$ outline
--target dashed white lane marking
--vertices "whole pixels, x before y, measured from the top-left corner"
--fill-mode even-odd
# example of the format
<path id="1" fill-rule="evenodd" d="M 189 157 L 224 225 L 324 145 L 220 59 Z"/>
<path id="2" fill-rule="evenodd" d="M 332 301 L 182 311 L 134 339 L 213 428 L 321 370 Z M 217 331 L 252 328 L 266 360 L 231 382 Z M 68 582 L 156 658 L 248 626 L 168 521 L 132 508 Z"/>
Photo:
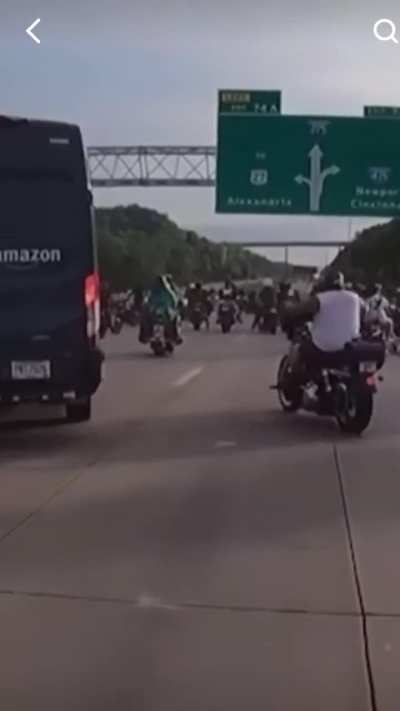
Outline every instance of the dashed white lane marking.
<path id="1" fill-rule="evenodd" d="M 185 373 L 172 383 L 173 387 L 182 387 L 186 385 L 203 372 L 205 366 L 200 366 L 190 370 Z"/>
<path id="2" fill-rule="evenodd" d="M 234 441 L 230 441 L 220 440 L 214 444 L 214 448 L 216 449 L 223 448 L 230 448 L 238 446 L 236 445 L 238 444 Z"/>

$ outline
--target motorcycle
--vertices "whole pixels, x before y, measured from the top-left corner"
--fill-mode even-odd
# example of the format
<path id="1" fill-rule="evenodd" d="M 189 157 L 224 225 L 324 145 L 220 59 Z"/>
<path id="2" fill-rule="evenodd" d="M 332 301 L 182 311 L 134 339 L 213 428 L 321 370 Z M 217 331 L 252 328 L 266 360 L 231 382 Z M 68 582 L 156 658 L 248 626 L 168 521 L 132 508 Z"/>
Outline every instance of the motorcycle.
<path id="1" fill-rule="evenodd" d="M 400 338 L 400 308 L 396 306 L 393 306 L 390 314 L 393 320 L 394 327 L 394 331 L 396 338 Z"/>
<path id="2" fill-rule="evenodd" d="M 386 343 L 386 337 L 383 329 L 381 325 L 378 321 L 374 321 L 367 324 L 363 327 L 362 334 L 363 339 L 370 342 L 375 342 Z"/>
<path id="3" fill-rule="evenodd" d="M 125 303 L 119 312 L 121 317 L 124 324 L 134 327 L 138 325 L 140 320 L 140 310 L 136 308 L 136 306 L 132 303 Z"/>
<path id="4" fill-rule="evenodd" d="M 373 322 L 363 328 L 363 338 L 368 341 L 382 343 L 387 349 L 390 354 L 395 355 L 400 355 L 400 339 L 396 330 L 396 326 L 394 329 L 394 337 L 388 338 L 382 326 L 377 322 Z"/>
<path id="5" fill-rule="evenodd" d="M 390 312 L 390 315 L 393 320 L 394 338 L 390 340 L 389 345 L 388 343 L 389 352 L 396 355 L 400 355 L 400 310 L 397 305 L 393 305 Z"/>
<path id="6" fill-rule="evenodd" d="M 204 314 L 204 309 L 201 304 L 194 304 L 190 310 L 190 320 L 192 324 L 195 331 L 199 331 L 204 321 L 209 327 L 208 321 L 208 317 Z"/>
<path id="7" fill-rule="evenodd" d="M 108 331 L 116 335 L 117 335 L 121 332 L 123 324 L 122 318 L 118 312 L 108 307 L 101 307 L 100 324 L 100 330 L 99 334 L 101 339 L 105 337 Z"/>
<path id="8" fill-rule="evenodd" d="M 267 333 L 274 335 L 276 334 L 278 326 L 278 313 L 276 308 L 272 307 L 264 310 L 258 324 L 258 328 L 260 332 Z"/>
<path id="9" fill-rule="evenodd" d="M 187 318 L 188 314 L 188 301 L 185 297 L 181 297 L 178 302 L 178 314 L 181 321 L 183 321 Z"/>
<path id="10" fill-rule="evenodd" d="M 361 340 L 349 343 L 342 352 L 333 354 L 324 354 L 323 362 L 311 367 L 303 368 L 303 377 L 294 377 L 291 365 L 293 361 L 290 355 L 285 355 L 281 360 L 278 371 L 276 390 L 282 407 L 285 412 L 295 412 L 301 409 L 322 416 L 334 417 L 342 431 L 351 434 L 360 434 L 369 426 L 373 413 L 373 401 L 377 388 L 377 380 L 382 378 L 376 375 L 385 361 L 385 350 L 382 342 L 366 342 Z M 292 348 L 298 348 L 303 341 L 310 338 L 308 329 L 304 328 L 301 333 L 296 332 Z"/>
<path id="11" fill-rule="evenodd" d="M 220 304 L 218 310 L 218 317 L 217 322 L 221 327 L 222 333 L 228 333 L 231 329 L 234 324 L 236 319 L 235 306 L 231 301 L 227 300 L 223 300 Z"/>
<path id="12" fill-rule="evenodd" d="M 121 312 L 119 308 L 117 308 L 111 313 L 110 320 L 110 326 L 111 332 L 115 335 L 119 335 L 122 330 L 124 321 Z"/>
<path id="13" fill-rule="evenodd" d="M 99 335 L 102 340 L 105 336 L 109 328 L 109 316 L 108 311 L 105 307 L 101 307 L 100 318 L 100 326 Z"/>
<path id="14" fill-rule="evenodd" d="M 150 341 L 150 345 L 154 355 L 161 357 L 167 355 L 172 355 L 174 351 L 174 340 L 170 332 L 171 326 L 165 319 L 164 313 L 156 312 L 154 318 L 152 335 Z"/>

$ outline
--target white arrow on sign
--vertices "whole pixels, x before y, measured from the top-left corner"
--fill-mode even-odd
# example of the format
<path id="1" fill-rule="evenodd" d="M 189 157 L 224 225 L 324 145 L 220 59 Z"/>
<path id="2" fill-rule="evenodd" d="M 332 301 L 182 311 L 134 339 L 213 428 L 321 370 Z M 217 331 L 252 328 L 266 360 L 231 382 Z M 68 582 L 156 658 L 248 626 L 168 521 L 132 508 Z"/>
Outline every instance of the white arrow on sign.
<path id="1" fill-rule="evenodd" d="M 315 143 L 309 154 L 311 166 L 310 173 L 310 178 L 300 175 L 296 176 L 295 181 L 299 184 L 308 184 L 310 191 L 310 212 L 319 212 L 320 208 L 320 201 L 322 194 L 325 180 L 330 175 L 334 176 L 340 172 L 340 168 L 334 165 L 329 167 L 322 171 L 321 170 L 321 163 L 323 154 L 319 145 Z"/>
<path id="2" fill-rule="evenodd" d="M 35 28 L 40 22 L 40 18 L 38 18 L 26 29 L 26 33 L 38 44 L 40 44 L 40 39 L 32 32 Z"/>

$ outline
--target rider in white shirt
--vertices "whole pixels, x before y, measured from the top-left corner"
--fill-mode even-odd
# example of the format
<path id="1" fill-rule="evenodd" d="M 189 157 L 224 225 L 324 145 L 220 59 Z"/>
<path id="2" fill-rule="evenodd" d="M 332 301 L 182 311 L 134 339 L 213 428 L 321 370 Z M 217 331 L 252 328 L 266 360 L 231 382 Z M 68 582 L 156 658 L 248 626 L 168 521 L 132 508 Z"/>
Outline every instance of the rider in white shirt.
<path id="1" fill-rule="evenodd" d="M 315 293 L 302 303 L 290 308 L 286 314 L 288 322 L 308 320 L 311 324 L 311 343 L 303 343 L 295 356 L 291 358 L 293 370 L 297 370 L 300 361 L 305 362 L 314 361 L 324 354 L 342 351 L 349 342 L 360 337 L 361 333 L 361 324 L 365 309 L 364 303 L 357 293 L 345 289 L 343 274 L 335 272 L 327 272 Z"/>
<path id="2" fill-rule="evenodd" d="M 346 344 L 359 337 L 361 330 L 361 321 L 362 303 L 360 297 L 353 291 L 346 290 L 342 284 L 340 276 L 332 290 L 328 287 L 327 291 L 317 294 L 315 298 L 318 302 L 318 309 L 312 322 L 311 333 L 312 342 L 318 349 L 324 352 L 333 352 L 342 350 Z"/>

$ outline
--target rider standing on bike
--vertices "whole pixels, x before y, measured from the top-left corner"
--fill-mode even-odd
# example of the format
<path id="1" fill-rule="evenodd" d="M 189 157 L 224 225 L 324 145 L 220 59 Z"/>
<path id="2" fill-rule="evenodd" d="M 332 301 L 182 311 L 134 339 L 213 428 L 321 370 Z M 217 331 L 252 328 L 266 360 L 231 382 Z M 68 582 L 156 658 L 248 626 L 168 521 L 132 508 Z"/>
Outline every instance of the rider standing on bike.
<path id="1" fill-rule="evenodd" d="M 368 311 L 366 319 L 368 324 L 372 325 L 375 323 L 379 324 L 382 328 L 387 340 L 393 339 L 394 335 L 394 326 L 393 319 L 389 316 L 390 306 L 389 302 L 385 297 L 383 293 L 383 286 L 380 284 L 375 284 L 373 295 L 367 300 Z"/>
<path id="2" fill-rule="evenodd" d="M 178 343 L 182 342 L 180 334 L 176 332 L 176 324 L 178 300 L 177 295 L 170 285 L 169 279 L 166 276 L 162 275 L 155 280 L 148 299 L 142 311 L 142 318 L 139 339 L 141 343 L 147 343 L 151 338 L 153 327 L 154 314 L 161 311 L 167 324 L 171 324 L 175 331 L 175 339 Z"/>

